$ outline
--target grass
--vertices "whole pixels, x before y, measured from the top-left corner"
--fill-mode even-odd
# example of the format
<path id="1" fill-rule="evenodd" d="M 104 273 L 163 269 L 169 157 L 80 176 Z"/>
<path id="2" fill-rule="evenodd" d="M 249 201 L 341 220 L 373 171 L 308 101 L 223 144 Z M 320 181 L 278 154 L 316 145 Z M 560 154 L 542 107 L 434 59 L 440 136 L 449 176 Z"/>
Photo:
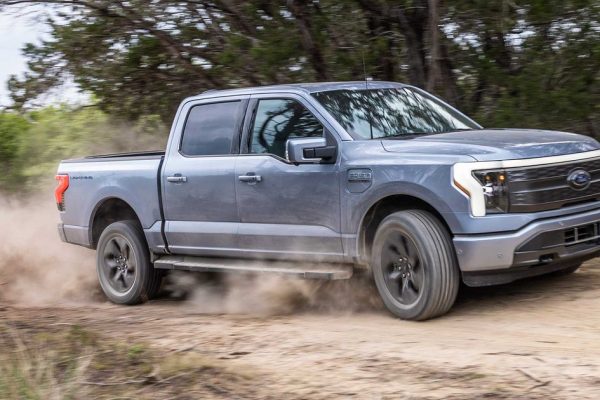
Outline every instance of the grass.
<path id="1" fill-rule="evenodd" d="M 37 333 L 34 344 L 27 338 L 17 329 L 13 327 L 3 327 L 1 338 L 2 353 L 0 355 L 0 397 L 10 399 L 67 399 L 82 395 L 81 384 L 93 358 L 93 340 L 88 334 L 77 327 L 73 327 L 66 334 L 58 336 L 45 333 Z"/>
<path id="2" fill-rule="evenodd" d="M 250 372 L 233 370 L 220 360 L 212 359 L 193 353 L 172 353 L 149 348 L 142 343 L 129 344 L 124 341 L 98 335 L 76 325 L 66 325 L 47 327 L 20 324 L 0 324 L 0 399 L 54 400 L 73 399 L 152 399 L 173 398 L 177 399 L 212 398 L 262 397 L 253 381 L 255 377 Z"/>

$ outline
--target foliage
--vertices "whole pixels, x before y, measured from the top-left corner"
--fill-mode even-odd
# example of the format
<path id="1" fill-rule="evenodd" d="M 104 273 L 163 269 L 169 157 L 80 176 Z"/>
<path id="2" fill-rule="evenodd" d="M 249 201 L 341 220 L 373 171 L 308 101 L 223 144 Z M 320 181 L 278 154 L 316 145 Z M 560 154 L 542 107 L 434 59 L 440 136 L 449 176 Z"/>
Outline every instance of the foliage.
<path id="1" fill-rule="evenodd" d="M 18 180 L 20 173 L 20 159 L 22 147 L 22 139 L 27 134 L 29 127 L 27 120 L 18 114 L 0 114 L 0 166 L 2 173 L 0 176 L 0 187 L 4 187 L 10 189 L 14 188 L 18 184 Z"/>
<path id="2" fill-rule="evenodd" d="M 25 50 L 31 70 L 23 80 L 12 77 L 10 83 L 16 107 L 20 107 L 72 75 L 81 88 L 94 94 L 102 110 L 131 119 L 150 114 L 159 114 L 165 123 L 169 121 L 182 97 L 213 88 L 305 81 L 364 79 L 364 70 L 375 79 L 402 81 L 429 89 L 475 117 L 485 126 L 543 127 L 599 135 L 600 5 L 596 0 L 537 0 L 492 2 L 480 0 L 461 0 L 442 2 L 438 0 L 323 0 L 251 1 L 217 0 L 144 1 L 98 0 L 41 0 L 34 3 L 62 4 L 60 15 L 52 22 L 52 38 L 38 46 L 29 45 Z M 20 0 L 0 0 L 0 7 L 15 4 Z"/>
<path id="3" fill-rule="evenodd" d="M 3 169 L 3 174 L 0 180 L 0 192 L 7 192 L 32 188 L 42 180 L 49 184 L 52 180 L 58 161 L 67 158 L 118 151 L 160 149 L 164 148 L 168 130 L 156 116 L 148 116 L 140 119 L 135 123 L 128 123 L 110 118 L 103 112 L 95 108 L 72 109 L 66 106 L 59 106 L 34 110 L 21 115 L 9 112 L 0 113 L 0 165 Z"/>

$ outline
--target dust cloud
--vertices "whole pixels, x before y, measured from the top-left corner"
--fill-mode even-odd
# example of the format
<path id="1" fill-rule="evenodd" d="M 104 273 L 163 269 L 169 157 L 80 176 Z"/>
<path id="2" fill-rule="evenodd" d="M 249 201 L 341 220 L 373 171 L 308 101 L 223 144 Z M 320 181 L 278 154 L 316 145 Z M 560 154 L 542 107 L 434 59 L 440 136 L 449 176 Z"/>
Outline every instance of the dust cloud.
<path id="1" fill-rule="evenodd" d="M 30 306 L 46 306 L 71 305 L 107 302 L 99 287 L 95 266 L 95 252 L 78 246 L 62 243 L 56 229 L 59 218 L 52 194 L 52 188 L 23 200 L 0 197 L 0 302 Z M 318 281 L 304 280 L 276 275 L 235 273 L 227 274 L 210 274 L 179 272 L 175 271 L 166 277 L 158 302 L 180 300 L 186 311 L 197 313 L 270 315 L 309 311 L 344 313 L 362 311 L 380 307 L 380 301 L 370 280 L 363 277 L 357 277 L 347 281 Z"/>
<path id="2" fill-rule="evenodd" d="M 89 302 L 98 298 L 99 292 L 94 264 L 95 256 L 93 251 L 80 247 L 61 243 L 56 227 L 59 220 L 51 189 L 46 193 L 32 196 L 23 201 L 13 198 L 0 198 L 0 300 L 12 303 L 37 306 Z"/>
<path id="3" fill-rule="evenodd" d="M 199 273 L 193 274 L 175 271 L 169 277 L 166 287 L 173 298 L 183 296 L 191 310 L 198 313 L 276 315 L 300 312 L 339 313 L 351 313 L 368 311 L 381 308 L 382 304 L 374 286 L 369 277 L 365 275 L 356 276 L 349 280 L 332 281 L 306 280 L 265 273 L 259 274 L 234 273 L 228 274 L 207 274 Z"/>

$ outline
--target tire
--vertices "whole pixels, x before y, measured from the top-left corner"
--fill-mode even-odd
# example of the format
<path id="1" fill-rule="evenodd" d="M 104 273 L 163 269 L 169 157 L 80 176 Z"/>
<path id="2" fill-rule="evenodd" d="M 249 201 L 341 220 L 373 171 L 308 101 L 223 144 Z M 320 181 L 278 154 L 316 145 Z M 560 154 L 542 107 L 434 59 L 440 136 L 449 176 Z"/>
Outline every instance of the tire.
<path id="1" fill-rule="evenodd" d="M 430 213 L 422 210 L 407 210 L 394 213 L 385 218 L 378 227 L 373 243 L 371 266 L 375 282 L 380 295 L 387 309 L 399 318 L 409 320 L 424 320 L 436 317 L 447 313 L 455 302 L 460 284 L 460 274 L 450 236 L 446 229 L 437 218 Z"/>
<path id="2" fill-rule="evenodd" d="M 142 230 L 137 221 L 127 220 L 110 224 L 101 234 L 97 248 L 97 274 L 103 291 L 110 301 L 119 304 L 133 305 L 146 301 L 156 295 L 160 289 L 163 274 L 160 270 L 155 270 L 151 262 L 148 247 Z"/>
<path id="3" fill-rule="evenodd" d="M 149 285 L 147 292 L 147 299 L 150 300 L 157 298 L 161 290 L 163 281 L 167 271 L 160 269 L 155 269 L 152 267 L 153 272 L 153 277 Z"/>

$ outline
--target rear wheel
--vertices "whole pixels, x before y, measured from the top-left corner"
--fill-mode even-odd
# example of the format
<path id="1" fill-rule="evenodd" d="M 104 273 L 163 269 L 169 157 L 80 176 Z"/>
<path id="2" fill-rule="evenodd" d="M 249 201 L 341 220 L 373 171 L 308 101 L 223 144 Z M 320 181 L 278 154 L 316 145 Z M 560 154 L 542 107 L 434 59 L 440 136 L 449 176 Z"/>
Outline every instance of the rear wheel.
<path id="1" fill-rule="evenodd" d="M 135 304 L 146 301 L 158 293 L 162 279 L 162 272 L 154 269 L 150 261 L 149 252 L 142 229 L 136 221 L 128 220 L 112 223 L 101 233 L 97 248 L 97 271 L 101 287 L 106 295 L 112 302 L 120 304 Z"/>
<path id="2" fill-rule="evenodd" d="M 460 283 L 459 272 L 450 236 L 445 228 L 435 216 L 423 210 L 407 210 L 392 214 L 384 219 L 377 230 L 372 249 L 372 269 L 377 288 L 387 309 L 402 319 L 415 320 L 424 320 L 444 314 L 451 308 L 455 301 Z"/>

